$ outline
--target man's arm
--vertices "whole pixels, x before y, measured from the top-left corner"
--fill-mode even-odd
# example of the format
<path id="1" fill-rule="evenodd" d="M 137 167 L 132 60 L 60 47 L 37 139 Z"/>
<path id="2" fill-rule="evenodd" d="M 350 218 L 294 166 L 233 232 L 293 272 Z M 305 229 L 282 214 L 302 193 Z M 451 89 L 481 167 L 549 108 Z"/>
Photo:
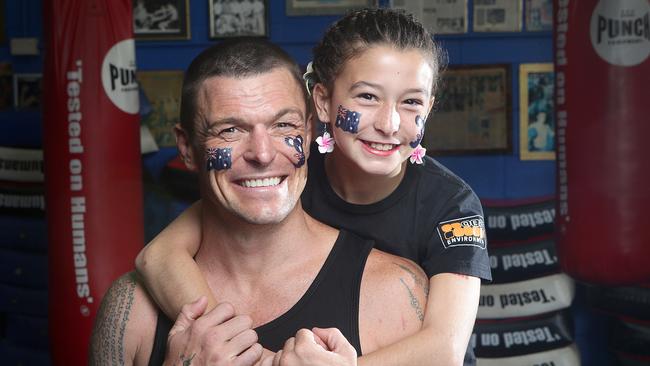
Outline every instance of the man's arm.
<path id="1" fill-rule="evenodd" d="M 414 366 L 433 365 L 462 365 L 473 327 L 478 307 L 478 302 L 480 291 L 480 279 L 474 277 L 448 273 L 442 273 L 432 277 L 429 282 L 428 300 L 421 329 L 416 333 L 397 342 L 365 355 L 359 359 L 359 365 L 386 366 L 391 365 L 398 366 L 410 365 Z"/>
<path id="2" fill-rule="evenodd" d="M 201 240 L 201 225 L 200 220 L 201 204 L 199 200 L 185 211 L 143 248 L 136 258 L 136 269 L 140 278 L 155 301 L 167 316 L 171 319 L 176 319 L 183 305 L 195 301 L 200 297 L 205 295 L 208 300 L 208 311 L 215 307 L 217 303 L 205 279 L 193 258 L 198 250 Z"/>
<path id="3" fill-rule="evenodd" d="M 138 287 L 133 273 L 127 273 L 115 281 L 104 296 L 96 318 L 91 338 L 89 354 L 89 365 L 126 365 L 143 364 L 149 359 L 156 322 L 156 315 L 152 308 L 147 306 L 146 294 Z M 141 340 L 149 338 L 149 343 Z"/>
<path id="4" fill-rule="evenodd" d="M 427 300 L 428 284 L 426 276 L 420 267 L 411 261 L 400 257 L 373 250 L 367 260 L 362 280 L 359 307 L 359 331 L 362 353 L 366 354 L 385 348 L 405 338 L 415 334 L 422 328 L 427 306 Z M 407 355 L 400 355 L 398 364 L 403 365 Z M 372 365 L 381 364 L 371 361 Z M 365 360 L 365 356 L 359 360 Z"/>

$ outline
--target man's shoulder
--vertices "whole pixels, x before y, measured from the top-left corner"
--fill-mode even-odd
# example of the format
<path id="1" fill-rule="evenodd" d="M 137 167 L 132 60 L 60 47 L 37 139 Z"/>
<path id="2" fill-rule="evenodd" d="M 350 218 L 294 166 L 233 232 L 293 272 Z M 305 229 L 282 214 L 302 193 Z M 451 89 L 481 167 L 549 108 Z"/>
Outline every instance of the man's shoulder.
<path id="1" fill-rule="evenodd" d="M 115 280 L 105 294 L 96 317 L 91 340 L 90 365 L 116 364 L 147 364 L 150 355 L 157 319 L 158 311 L 145 289 L 139 282 L 134 272 L 129 272 Z"/>
<path id="2" fill-rule="evenodd" d="M 428 280 L 425 274 L 419 266 L 410 260 L 397 256 L 373 249 L 368 257 L 362 281 L 359 312 L 360 335 L 363 352 L 367 353 L 395 342 L 416 332 L 421 328 L 427 301 L 428 289 Z"/>

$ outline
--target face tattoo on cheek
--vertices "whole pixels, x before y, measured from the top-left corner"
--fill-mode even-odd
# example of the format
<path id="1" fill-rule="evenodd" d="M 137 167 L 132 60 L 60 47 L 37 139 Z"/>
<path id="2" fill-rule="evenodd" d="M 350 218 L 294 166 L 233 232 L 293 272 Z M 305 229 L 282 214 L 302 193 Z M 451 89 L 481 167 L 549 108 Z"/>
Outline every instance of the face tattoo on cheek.
<path id="1" fill-rule="evenodd" d="M 423 138 L 425 121 L 421 116 L 417 115 L 415 119 L 416 126 L 418 127 L 418 132 L 416 136 L 416 139 L 410 142 L 409 144 L 412 148 L 416 148 L 421 142 Z"/>
<path id="2" fill-rule="evenodd" d="M 207 158 L 206 156 L 207 163 L 206 167 L 207 171 L 214 170 L 218 171 L 227 169 L 231 168 L 232 164 L 232 158 L 231 156 L 232 148 L 207 148 L 206 150 Z"/>
<path id="3" fill-rule="evenodd" d="M 340 105 L 339 105 L 336 119 L 335 126 L 346 132 L 351 133 L 357 133 L 358 131 L 359 120 L 362 113 L 352 111 L 347 109 Z"/>
<path id="4" fill-rule="evenodd" d="M 297 153 L 293 155 L 298 161 L 294 163 L 295 167 L 299 168 L 305 164 L 305 156 L 303 148 L 303 137 L 299 135 L 295 137 L 285 137 L 285 143 L 289 146 L 295 149 Z"/>

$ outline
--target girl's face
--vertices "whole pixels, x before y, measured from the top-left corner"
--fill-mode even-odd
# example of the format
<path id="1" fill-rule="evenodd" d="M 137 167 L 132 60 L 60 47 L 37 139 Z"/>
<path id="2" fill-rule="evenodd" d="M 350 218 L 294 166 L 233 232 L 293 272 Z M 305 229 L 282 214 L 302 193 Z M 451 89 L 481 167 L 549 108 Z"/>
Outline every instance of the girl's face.
<path id="1" fill-rule="evenodd" d="M 433 70 L 418 49 L 399 50 L 392 47 L 383 45 L 369 48 L 347 62 L 333 83 L 333 90 L 328 90 L 321 84 L 317 84 L 313 93 L 319 119 L 330 123 L 330 130 L 335 141 L 334 157 L 348 160 L 368 174 L 394 176 L 400 172 L 402 164 L 409 156 L 421 138 L 426 117 L 432 106 L 433 98 L 431 89 L 433 78 Z"/>

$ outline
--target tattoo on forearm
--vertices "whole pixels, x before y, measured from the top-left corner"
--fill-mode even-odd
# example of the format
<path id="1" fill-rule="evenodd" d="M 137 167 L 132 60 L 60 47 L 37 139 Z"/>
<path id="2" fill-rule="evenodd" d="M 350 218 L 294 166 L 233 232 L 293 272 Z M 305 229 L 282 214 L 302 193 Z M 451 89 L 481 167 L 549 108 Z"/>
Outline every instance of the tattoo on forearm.
<path id="1" fill-rule="evenodd" d="M 424 319 L 424 315 L 422 307 L 420 303 L 413 293 L 409 287 L 401 277 L 400 279 L 401 283 L 404 285 L 409 295 L 411 305 L 414 309 L 418 318 L 422 323 Z"/>
<path id="2" fill-rule="evenodd" d="M 416 285 L 420 286 L 423 290 L 426 297 L 427 295 L 428 298 L 429 292 L 429 283 L 426 279 L 412 271 L 411 269 L 401 264 L 395 263 L 393 263 L 409 274 L 413 279 Z"/>
<path id="3" fill-rule="evenodd" d="M 124 340 L 125 332 L 134 298 L 134 292 L 136 284 L 134 274 L 130 273 L 116 280 L 104 297 L 96 318 L 96 322 L 92 333 L 89 360 L 90 365 L 124 365 L 125 361 Z"/>
<path id="4" fill-rule="evenodd" d="M 193 360 L 196 354 L 192 354 L 192 355 L 188 357 L 184 355 L 181 354 L 180 358 L 183 366 L 189 366 L 192 364 L 192 360 Z"/>

